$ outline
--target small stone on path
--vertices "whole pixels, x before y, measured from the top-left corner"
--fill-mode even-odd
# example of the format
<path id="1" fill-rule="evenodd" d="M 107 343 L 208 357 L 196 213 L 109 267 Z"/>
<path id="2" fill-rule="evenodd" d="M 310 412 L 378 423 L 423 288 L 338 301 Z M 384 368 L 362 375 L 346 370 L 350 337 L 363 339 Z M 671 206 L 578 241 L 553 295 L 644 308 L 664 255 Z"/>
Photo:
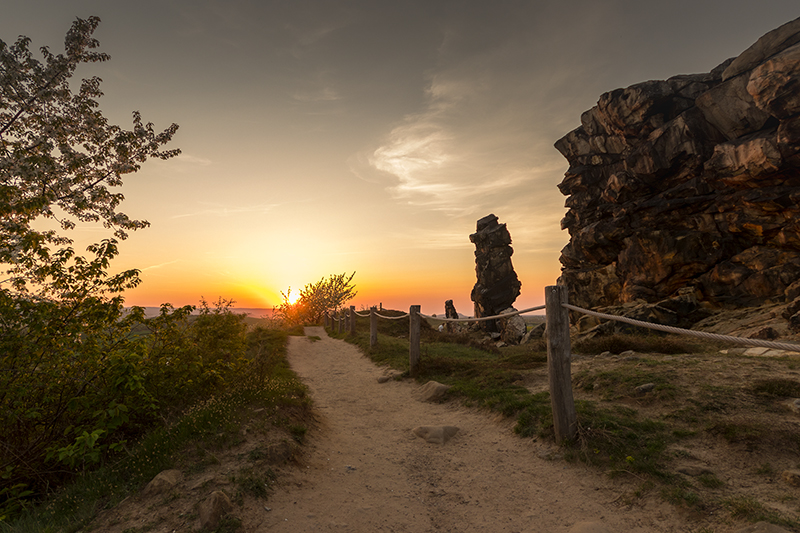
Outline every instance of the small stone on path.
<path id="1" fill-rule="evenodd" d="M 394 380 L 399 377 L 402 376 L 402 372 L 395 370 L 386 370 L 384 374 L 377 379 L 378 383 L 385 383 Z"/>
<path id="2" fill-rule="evenodd" d="M 443 444 L 450 440 L 454 436 L 458 433 L 459 428 L 454 426 L 421 426 L 413 429 L 412 433 L 418 437 L 425 439 L 427 442 L 437 444 Z"/>

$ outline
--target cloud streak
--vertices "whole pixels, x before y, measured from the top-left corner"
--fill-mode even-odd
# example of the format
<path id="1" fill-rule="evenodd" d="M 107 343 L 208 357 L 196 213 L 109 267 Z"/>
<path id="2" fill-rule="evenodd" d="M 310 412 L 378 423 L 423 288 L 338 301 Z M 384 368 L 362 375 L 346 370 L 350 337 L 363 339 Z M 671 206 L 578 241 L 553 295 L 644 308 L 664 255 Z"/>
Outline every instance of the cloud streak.
<path id="1" fill-rule="evenodd" d="M 233 207 L 221 206 L 216 206 L 189 213 L 177 214 L 170 217 L 172 219 L 177 219 L 193 217 L 226 217 L 252 213 L 261 214 L 269 213 L 281 204 L 260 204 L 258 205 Z"/>
<path id="2" fill-rule="evenodd" d="M 159 269 L 173 264 L 179 263 L 181 260 L 178 259 L 149 266 L 142 269 L 141 270 L 142 272 Z"/>

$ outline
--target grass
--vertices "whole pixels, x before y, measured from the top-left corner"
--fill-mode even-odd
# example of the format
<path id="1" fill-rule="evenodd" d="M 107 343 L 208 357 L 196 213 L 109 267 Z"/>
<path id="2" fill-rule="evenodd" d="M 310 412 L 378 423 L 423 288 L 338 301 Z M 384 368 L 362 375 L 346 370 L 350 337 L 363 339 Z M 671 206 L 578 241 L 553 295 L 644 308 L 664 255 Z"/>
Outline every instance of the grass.
<path id="1" fill-rule="evenodd" d="M 548 391 L 532 393 L 524 385 L 525 376 L 532 370 L 541 369 L 546 365 L 547 357 L 542 345 L 518 346 L 497 355 L 465 343 L 455 344 L 438 341 L 439 336 L 428 336 L 437 342 L 423 342 L 419 382 L 432 380 L 451 385 L 447 397 L 458 398 L 466 405 L 493 410 L 516 419 L 515 432 L 524 437 L 552 437 L 552 410 Z M 583 401 L 576 404 L 581 430 L 573 448 L 568 450 L 568 458 L 581 459 L 614 472 L 646 473 L 665 479 L 669 477 L 664 468 L 666 446 L 674 439 L 665 423 L 638 417 L 634 409 L 600 407 L 596 403 Z M 408 340 L 379 334 L 377 347 L 371 349 L 366 326 L 358 329 L 355 336 L 341 335 L 358 346 L 376 362 L 408 371 Z M 669 383 L 655 374 L 638 371 L 626 374 L 593 376 L 592 382 L 614 383 L 620 389 L 630 390 L 644 382 L 657 382 L 657 389 L 669 390 Z"/>
<path id="2" fill-rule="evenodd" d="M 237 486 L 237 496 L 233 499 L 243 506 L 243 495 L 247 495 L 261 499 L 266 499 L 272 491 L 277 476 L 273 470 L 269 468 L 262 472 L 258 471 L 251 466 L 247 466 L 241 468 L 235 475 L 231 476 L 231 481 Z"/>
<path id="3" fill-rule="evenodd" d="M 772 397 L 800 398 L 800 382 L 795 380 L 783 379 L 769 379 L 767 380 L 757 380 L 751 385 L 750 389 L 754 394 Z"/>
<path id="4" fill-rule="evenodd" d="M 800 435 L 795 428 L 770 427 L 759 417 L 762 412 L 784 413 L 774 405 L 785 398 L 800 397 L 800 381 L 759 375 L 764 363 L 743 357 L 715 362 L 720 346 L 706 341 L 658 335 L 615 335 L 574 344 L 573 353 L 601 358 L 602 365 L 592 365 L 592 359 L 584 358 L 572 375 L 579 429 L 575 439 L 561 447 L 565 460 L 581 460 L 612 476 L 630 479 L 643 487 L 633 495 L 638 499 L 655 487 L 655 494 L 677 506 L 705 513 L 727 508 L 732 516 L 748 521 L 765 520 L 800 530 L 800 523 L 755 500 L 730 498 L 736 489 L 711 472 L 690 479 L 675 470 L 676 461 L 682 457 L 675 449 L 703 438 L 749 449 L 781 449 L 800 453 Z M 443 401 L 454 400 L 473 407 L 493 410 L 515 420 L 515 430 L 521 437 L 553 439 L 551 404 L 546 384 L 546 346 L 544 341 L 501 349 L 485 344 L 478 335 L 450 335 L 431 330 L 421 331 L 421 363 L 419 383 L 434 380 L 452 386 Z M 374 362 L 408 372 L 407 321 L 379 321 L 378 345 L 370 348 L 366 319 L 357 322 L 356 335 L 331 335 L 359 346 Z M 777 370 L 797 367 L 795 360 L 772 361 Z M 545 376 L 545 382 L 532 387 L 533 376 Z M 630 350 L 636 353 L 627 358 L 601 353 L 620 354 Z M 636 389 L 642 384 L 654 384 L 648 393 Z M 707 379 L 709 372 L 724 376 L 718 379 Z M 758 376 L 743 382 L 739 374 Z M 693 379 L 689 391 L 685 379 Z"/>
<path id="5" fill-rule="evenodd" d="M 800 527 L 800 521 L 787 516 L 783 513 L 767 507 L 753 498 L 749 497 L 736 497 L 728 499 L 723 502 L 724 506 L 728 508 L 732 516 L 736 518 L 741 518 L 750 522 L 757 522 L 764 521 L 797 531 Z"/>
<path id="6" fill-rule="evenodd" d="M 638 335 L 630 335 L 614 334 L 606 336 L 579 341 L 573 346 L 573 352 L 581 354 L 597 354 L 608 352 L 615 354 L 620 354 L 627 351 L 633 351 L 643 353 L 678 354 L 701 351 L 705 350 L 705 345 L 693 340 L 688 340 L 684 337 L 670 337 L 656 334 Z"/>

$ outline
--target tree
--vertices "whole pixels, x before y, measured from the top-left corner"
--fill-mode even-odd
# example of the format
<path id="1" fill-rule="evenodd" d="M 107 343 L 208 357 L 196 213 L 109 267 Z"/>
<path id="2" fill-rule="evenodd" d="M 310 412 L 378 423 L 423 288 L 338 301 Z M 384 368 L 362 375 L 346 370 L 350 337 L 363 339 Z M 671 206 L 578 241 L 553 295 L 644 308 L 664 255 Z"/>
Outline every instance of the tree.
<path id="1" fill-rule="evenodd" d="M 300 291 L 300 295 L 295 303 L 290 303 L 289 294 L 282 294 L 284 301 L 278 308 L 278 314 L 290 325 L 306 323 L 319 323 L 322 317 L 326 311 L 339 311 L 345 303 L 354 298 L 357 294 L 353 280 L 355 272 L 348 276 L 346 273 L 321 278 L 318 282 L 308 284 Z"/>
<path id="2" fill-rule="evenodd" d="M 10 278 L 2 281 L 18 291 L 27 291 L 33 285 L 39 292 L 56 297 L 61 291 L 59 280 L 67 263 L 74 258 L 69 239 L 55 231 L 34 229 L 32 223 L 43 218 L 58 221 L 63 230 L 73 229 L 77 222 L 99 222 L 113 230 L 116 238 L 124 239 L 129 231 L 148 226 L 146 221 L 133 220 L 117 209 L 124 195 L 110 189 L 120 186 L 124 175 L 137 171 L 149 157 L 168 159 L 178 154 L 179 150 L 161 150 L 179 128 L 176 124 L 157 134 L 151 123 L 144 124 L 138 111 L 133 113 L 133 129 L 125 130 L 109 123 L 100 110 L 97 100 L 102 94 L 98 76 L 82 80 L 77 94 L 72 92 L 70 80 L 79 64 L 107 61 L 110 56 L 94 50 L 100 45 L 92 36 L 100 20 L 96 17 L 75 21 L 65 37 L 65 53 L 54 55 L 46 46 L 40 49 L 44 62 L 37 60 L 29 49 L 30 39 L 22 36 L 11 46 L 0 40 L 0 262 L 9 265 Z M 129 271 L 120 275 L 82 288 L 96 290 L 102 285 L 113 291 L 137 284 L 136 272 Z M 110 260 L 116 252 L 112 238 L 99 256 Z M 61 247 L 56 253 L 50 250 L 50 245 Z M 102 260 L 95 267 L 106 266 Z"/>
<path id="3" fill-rule="evenodd" d="M 143 389 L 145 379 L 138 369 L 144 347 L 130 335 L 132 320 L 123 319 L 123 290 L 139 284 L 138 270 L 109 274 L 110 261 L 118 254 L 117 240 L 149 224 L 118 211 L 124 195 L 112 190 L 151 157 L 168 159 L 178 154 L 179 150 L 162 150 L 179 128 L 174 124 L 159 134 L 134 111 L 131 131 L 109 123 L 99 109 L 100 78 L 83 79 L 74 93 L 70 81 L 79 64 L 107 61 L 109 56 L 96 50 L 100 43 L 93 37 L 99 18 L 77 19 L 66 34 L 64 54 L 53 55 L 47 47 L 40 48 L 41 62 L 29 51 L 30 39 L 21 35 L 12 46 L 0 40 L 0 268 L 7 274 L 0 277 L 0 520 L 19 507 L 27 496 L 45 491 L 65 470 L 52 459 L 71 466 L 99 461 L 101 451 L 112 449 L 122 441 L 111 441 L 109 436 L 129 420 L 129 406 L 151 403 L 152 394 Z M 88 257 L 76 254 L 66 234 L 80 222 L 100 222 L 115 235 L 87 247 Z M 59 223 L 61 231 L 39 229 L 46 218 Z"/>

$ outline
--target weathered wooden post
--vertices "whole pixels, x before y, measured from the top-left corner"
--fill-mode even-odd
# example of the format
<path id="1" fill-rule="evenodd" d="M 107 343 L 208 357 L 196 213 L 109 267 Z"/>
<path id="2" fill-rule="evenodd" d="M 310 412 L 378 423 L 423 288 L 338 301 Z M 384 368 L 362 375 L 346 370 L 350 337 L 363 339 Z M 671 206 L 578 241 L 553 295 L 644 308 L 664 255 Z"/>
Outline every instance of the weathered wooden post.
<path id="1" fill-rule="evenodd" d="M 370 347 L 376 346 L 378 341 L 377 332 L 377 318 L 376 307 L 372 306 L 370 309 Z"/>
<path id="2" fill-rule="evenodd" d="M 568 302 L 567 286 L 557 285 L 545 287 L 546 324 L 549 384 L 556 442 L 561 443 L 564 439 L 573 438 L 577 432 L 577 419 L 571 381 L 571 351 L 569 325 L 569 311 L 561 305 Z"/>
<path id="3" fill-rule="evenodd" d="M 329 324 L 329 315 L 327 309 L 324 313 L 323 318 L 323 324 L 324 328 L 328 328 Z"/>
<path id="4" fill-rule="evenodd" d="M 338 334 L 342 334 L 344 330 L 344 322 L 343 311 L 339 311 L 338 316 Z"/>
<path id="5" fill-rule="evenodd" d="M 409 351 L 410 377 L 415 378 L 418 376 L 420 364 L 420 322 L 421 318 L 419 314 L 421 307 L 420 305 L 411 305 L 409 313 Z"/>
<path id="6" fill-rule="evenodd" d="M 351 305 L 349 309 L 350 322 L 349 325 L 350 326 L 349 331 L 350 335 L 355 335 L 356 331 L 356 321 L 357 317 L 356 315 L 355 306 Z"/>

